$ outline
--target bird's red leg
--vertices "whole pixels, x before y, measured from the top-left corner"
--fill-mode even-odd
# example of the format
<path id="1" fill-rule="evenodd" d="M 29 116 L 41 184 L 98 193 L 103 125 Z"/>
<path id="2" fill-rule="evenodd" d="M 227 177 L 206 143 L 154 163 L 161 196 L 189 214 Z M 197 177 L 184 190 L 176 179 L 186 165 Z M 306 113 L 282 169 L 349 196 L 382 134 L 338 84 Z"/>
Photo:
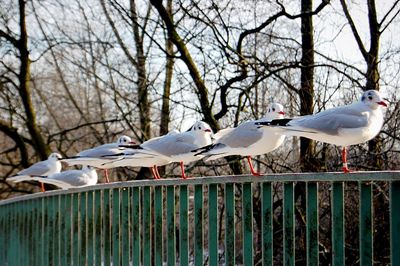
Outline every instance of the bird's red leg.
<path id="1" fill-rule="evenodd" d="M 105 179 L 106 177 L 106 183 L 110 183 L 108 173 L 108 169 L 104 169 Z"/>
<path id="2" fill-rule="evenodd" d="M 158 168 L 155 164 L 154 166 L 153 166 L 158 179 L 161 179 L 161 177 L 159 173 Z"/>
<path id="3" fill-rule="evenodd" d="M 44 185 L 44 183 L 40 182 L 41 188 L 41 192 L 45 192 L 46 191 Z"/>
<path id="4" fill-rule="evenodd" d="M 159 179 L 159 176 L 157 174 L 155 168 L 156 170 L 155 166 L 151 166 L 153 167 L 150 167 L 150 169 L 154 178 L 155 179 Z"/>
<path id="5" fill-rule="evenodd" d="M 347 160 L 347 151 L 346 147 L 343 147 L 342 152 L 342 157 L 343 167 L 342 169 L 344 173 L 348 173 L 351 172 L 348 167 Z"/>
<path id="6" fill-rule="evenodd" d="M 257 176 L 261 176 L 261 175 L 260 173 L 255 171 L 253 167 L 252 162 L 251 156 L 248 156 L 247 159 L 251 172 L 252 175 Z"/>
<path id="7" fill-rule="evenodd" d="M 180 164 L 182 176 L 183 179 L 187 179 L 189 177 L 187 176 L 186 176 L 184 168 L 184 164 L 181 160 Z"/>

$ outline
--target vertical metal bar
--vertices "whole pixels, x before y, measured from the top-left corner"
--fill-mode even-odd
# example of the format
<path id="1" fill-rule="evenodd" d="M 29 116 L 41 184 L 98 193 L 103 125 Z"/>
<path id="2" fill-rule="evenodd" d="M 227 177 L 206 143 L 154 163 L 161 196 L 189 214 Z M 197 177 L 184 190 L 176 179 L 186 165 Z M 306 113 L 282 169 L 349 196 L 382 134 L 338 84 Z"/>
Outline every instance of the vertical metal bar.
<path id="1" fill-rule="evenodd" d="M 373 242 L 372 225 L 372 187 L 371 182 L 365 183 L 367 182 L 359 182 L 360 196 L 360 221 L 359 219 L 360 227 L 360 239 L 360 265 L 372 265 L 373 253 L 373 247 L 372 240 Z"/>
<path id="2" fill-rule="evenodd" d="M 234 214 L 235 208 L 234 185 L 229 183 L 225 185 L 225 259 L 226 265 L 235 265 L 235 212 Z"/>
<path id="3" fill-rule="evenodd" d="M 40 217 L 41 237 L 39 243 L 41 249 L 40 254 L 41 254 L 40 259 L 41 257 L 40 264 L 42 265 L 46 265 L 48 264 L 47 257 L 47 250 L 48 252 L 47 246 L 48 242 L 47 241 L 47 232 L 48 232 L 45 226 L 46 224 L 46 211 L 47 207 L 45 204 L 45 200 L 46 200 L 43 196 L 40 200 L 40 206 L 41 204 L 40 211 Z"/>
<path id="4" fill-rule="evenodd" d="M 344 249 L 345 245 L 344 234 L 344 218 L 343 197 L 343 182 L 332 182 L 332 202 L 331 206 L 332 212 L 332 266 L 341 265 L 345 265 L 345 254 Z"/>
<path id="5" fill-rule="evenodd" d="M 130 213 L 129 206 L 129 192 L 130 192 L 129 188 L 122 188 L 121 191 L 121 203 L 120 201 L 121 209 L 121 227 L 120 231 L 121 237 L 120 235 L 121 245 L 121 265 L 129 265 L 130 253 L 129 249 L 130 245 L 129 226 L 129 211 Z"/>
<path id="6" fill-rule="evenodd" d="M 94 222 L 93 227 L 94 225 L 94 239 L 93 237 L 94 245 L 94 265 L 102 265 L 102 254 L 101 250 L 102 244 L 102 233 L 103 235 L 102 226 L 102 191 L 100 190 L 95 190 L 94 193 L 94 211 L 93 209 Z"/>
<path id="7" fill-rule="evenodd" d="M 61 242 L 61 254 L 60 261 L 61 265 L 68 266 L 66 265 L 71 265 L 72 246 L 71 239 L 71 235 L 72 231 L 71 227 L 72 211 L 72 199 L 71 201 L 72 196 L 71 194 L 61 195 L 60 202 L 60 207 L 62 211 L 61 217 L 62 221 L 61 234 L 62 241 Z"/>
<path id="8" fill-rule="evenodd" d="M 262 265 L 266 266 L 273 265 L 273 204 L 272 189 L 272 185 L 270 182 L 262 183 L 262 261 L 263 261 Z"/>
<path id="9" fill-rule="evenodd" d="M 87 213 L 86 215 L 87 209 L 87 192 L 81 192 L 80 195 L 80 202 L 78 226 L 79 230 L 79 250 L 78 257 L 80 265 L 82 265 L 86 264 L 87 260 Z"/>
<path id="10" fill-rule="evenodd" d="M 28 265 L 29 263 L 30 252 L 31 252 L 30 246 L 31 238 L 29 220 L 29 212 L 30 214 L 29 207 L 29 201 L 30 200 L 26 201 L 22 204 L 23 216 L 23 234 L 22 236 L 23 238 L 21 243 L 22 245 L 21 253 L 25 255 L 21 259 L 21 263 Z"/>
<path id="11" fill-rule="evenodd" d="M 138 187 L 132 187 L 132 195 L 131 208 L 132 212 L 131 213 L 132 235 L 132 264 L 135 265 L 140 265 L 140 255 L 141 251 L 140 244 L 140 191 Z"/>
<path id="12" fill-rule="evenodd" d="M 94 192 L 92 191 L 88 191 L 87 194 L 87 226 L 88 224 L 87 231 L 87 259 L 86 264 L 89 265 L 94 265 L 94 244 L 95 246 L 94 237 L 94 221 L 95 217 L 93 216 L 94 210 Z"/>
<path id="13" fill-rule="evenodd" d="M 155 235 L 155 252 L 154 250 L 155 264 L 157 266 L 161 266 L 163 263 L 163 230 L 163 188 L 160 184 L 160 186 L 156 186 L 154 189 L 154 213 L 155 227 L 154 231 Z"/>
<path id="14" fill-rule="evenodd" d="M 2 205 L 1 207 L 0 205 L 0 265 L 6 265 L 6 249 L 7 251 L 6 242 L 7 229 L 6 220 L 6 210 L 7 206 L 6 205 Z"/>
<path id="15" fill-rule="evenodd" d="M 243 215 L 242 219 L 243 235 L 243 265 L 253 265 L 253 210 L 253 206 L 252 183 L 243 183 L 242 203 L 242 207 Z"/>
<path id="16" fill-rule="evenodd" d="M 110 210 L 111 190 L 109 189 L 104 189 L 103 192 L 103 197 L 102 220 L 103 218 L 102 225 L 102 233 L 103 231 L 102 238 L 103 248 L 102 252 L 103 260 L 104 265 L 111 265 L 111 228 L 110 217 L 111 219 Z"/>
<path id="17" fill-rule="evenodd" d="M 56 240 L 57 229 L 56 222 L 56 215 L 57 217 L 56 211 L 56 207 L 55 201 L 56 203 L 57 196 L 54 196 L 47 198 L 47 203 L 49 207 L 48 212 L 49 223 L 49 227 L 47 229 L 51 231 L 50 235 L 49 244 L 49 259 L 50 265 L 55 265 L 56 263 L 56 259 L 57 253 L 55 252 Z"/>
<path id="18" fill-rule="evenodd" d="M 8 265 L 11 265 L 12 252 L 13 252 L 12 248 L 13 242 L 11 239 L 12 239 L 12 233 L 14 224 L 13 219 L 12 204 L 8 204 L 7 207 L 7 240 L 6 238 L 7 244 L 7 258 L 6 260 Z M 41 258 L 42 253 L 41 252 L 42 250 L 40 245 L 41 243 L 40 238 L 39 241 L 39 257 Z M 38 214 L 41 216 L 41 213 Z M 40 260 L 39 263 L 41 262 Z"/>
<path id="19" fill-rule="evenodd" d="M 30 247 L 31 251 L 30 256 L 29 265 L 35 265 L 36 261 L 36 256 L 38 256 L 37 249 L 37 245 L 38 239 L 36 238 L 37 230 L 38 224 L 37 226 L 36 204 L 37 200 L 33 199 L 30 202 L 30 206 L 31 216 L 30 225 L 31 229 L 30 232 L 31 242 Z M 0 265 L 2 265 L 1 262 Z"/>
<path id="20" fill-rule="evenodd" d="M 180 258 L 180 265 L 189 265 L 188 254 L 188 200 L 188 190 L 187 185 L 181 185 L 180 188 L 179 204 L 180 206 L 179 216 L 180 222 L 179 221 L 180 227 L 179 232 L 180 240 L 179 238 Z"/>
<path id="21" fill-rule="evenodd" d="M 143 202 L 143 211 L 142 209 L 143 217 L 143 265 L 148 266 L 146 265 L 151 265 L 151 198 L 150 187 L 145 185 L 142 189 L 143 194 L 142 198 Z"/>
<path id="22" fill-rule="evenodd" d="M 55 229 L 54 240 L 54 257 L 55 255 L 54 261 L 54 265 L 60 265 L 61 243 L 61 220 L 60 201 L 60 195 L 56 195 L 58 196 L 54 196 L 54 204 L 53 204 L 55 212 L 55 223 L 54 227 Z"/>
<path id="23" fill-rule="evenodd" d="M 294 222 L 294 182 L 285 182 L 284 184 L 283 215 L 284 231 L 283 229 L 284 235 L 284 249 L 283 253 L 284 259 L 284 265 L 294 265 L 295 259 L 295 252 L 294 245 L 295 241 Z"/>
<path id="24" fill-rule="evenodd" d="M 121 240 L 120 233 L 120 190 L 118 189 L 113 189 L 112 192 L 112 222 L 111 226 L 112 230 L 112 264 L 115 265 L 120 265 L 120 238 Z"/>
<path id="25" fill-rule="evenodd" d="M 42 210 L 43 219 L 42 223 L 43 227 L 42 231 L 43 237 L 43 241 L 42 245 L 43 249 L 43 261 L 44 265 L 50 265 L 50 259 L 49 261 L 50 255 L 50 250 L 51 246 L 50 243 L 52 236 L 52 229 L 50 226 L 50 221 L 49 200 L 46 196 L 46 198 L 42 198 L 44 208 Z"/>
<path id="26" fill-rule="evenodd" d="M 175 191 L 174 186 L 167 186 L 166 191 L 167 189 L 167 194 L 166 198 L 167 204 L 167 212 L 166 216 L 167 224 L 167 264 L 170 265 L 175 265 L 176 258 L 175 255 L 175 201 Z"/>
<path id="27" fill-rule="evenodd" d="M 79 239 L 79 205 L 80 193 L 77 193 L 72 195 L 73 196 L 72 201 L 72 230 L 72 239 L 71 243 L 72 249 L 72 257 L 71 261 L 73 265 L 78 265 L 79 261 L 79 244 L 80 246 Z"/>
<path id="28" fill-rule="evenodd" d="M 195 185 L 194 188 L 195 188 L 194 195 L 194 265 L 201 266 L 203 265 L 203 223 L 202 225 L 203 217 L 203 186 L 201 185 Z"/>
<path id="29" fill-rule="evenodd" d="M 307 231 L 306 235 L 307 239 L 307 265 L 319 265 L 319 237 L 318 230 L 319 226 L 318 209 L 318 182 L 307 182 L 306 190 L 307 212 Z"/>
<path id="30" fill-rule="evenodd" d="M 22 242 L 23 244 L 23 238 L 25 238 L 24 227 L 24 221 L 23 205 L 19 202 L 17 202 L 16 205 L 16 225 L 15 223 L 16 229 L 16 233 L 14 236 L 14 240 L 17 244 L 16 251 L 17 254 L 16 259 L 16 264 L 18 265 L 22 265 L 23 261 L 20 255 L 19 254 L 24 252 L 23 249 Z"/>
<path id="31" fill-rule="evenodd" d="M 25 241 L 23 241 L 23 250 L 25 255 L 22 262 L 27 265 L 30 265 L 30 258 L 32 255 L 31 242 L 32 244 L 32 229 L 30 221 L 31 217 L 30 216 L 31 213 L 30 208 L 30 204 L 31 200 L 29 200 L 24 202 L 23 206 L 24 210 L 24 229 L 25 233 L 24 238 L 25 236 Z"/>
<path id="32" fill-rule="evenodd" d="M 391 265 L 400 265 L 400 213 L 399 209 L 400 203 L 400 181 L 392 181 L 390 185 L 390 226 L 391 246 L 390 251 L 391 261 Z"/>
<path id="33" fill-rule="evenodd" d="M 218 209 L 218 184 L 210 184 L 208 189 L 209 193 L 208 200 L 208 216 L 209 220 L 208 227 L 208 243 L 209 263 L 210 266 L 218 266 L 218 215 L 217 217 Z"/>
<path id="34" fill-rule="evenodd" d="M 0 205 L 0 265 L 5 265 L 6 263 L 6 252 L 7 248 L 6 245 L 7 225 L 6 220 L 6 211 L 7 207 L 6 205 L 2 205 L 1 207 Z"/>

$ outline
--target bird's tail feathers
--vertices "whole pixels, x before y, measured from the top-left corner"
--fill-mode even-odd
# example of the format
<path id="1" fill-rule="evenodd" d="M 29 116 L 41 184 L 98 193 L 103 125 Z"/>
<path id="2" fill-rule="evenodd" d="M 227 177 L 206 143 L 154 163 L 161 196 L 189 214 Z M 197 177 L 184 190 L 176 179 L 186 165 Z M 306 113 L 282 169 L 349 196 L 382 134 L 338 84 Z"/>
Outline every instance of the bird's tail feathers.
<path id="1" fill-rule="evenodd" d="M 36 181 L 49 184 L 54 185 L 61 188 L 66 189 L 69 187 L 66 183 L 60 180 L 55 179 L 51 178 L 48 178 L 44 176 L 32 176 L 30 180 Z"/>
<path id="2" fill-rule="evenodd" d="M 10 181 L 15 183 L 25 181 L 31 180 L 31 176 L 27 175 L 18 175 L 14 176 L 7 178 L 7 181 Z"/>

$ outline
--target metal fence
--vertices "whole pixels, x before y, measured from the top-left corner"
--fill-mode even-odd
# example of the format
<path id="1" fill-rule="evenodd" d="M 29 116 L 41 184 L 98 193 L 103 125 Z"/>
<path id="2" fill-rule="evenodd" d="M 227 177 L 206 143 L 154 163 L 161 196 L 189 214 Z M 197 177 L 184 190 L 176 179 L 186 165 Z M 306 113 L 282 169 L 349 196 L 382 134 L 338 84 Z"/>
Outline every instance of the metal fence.
<path id="1" fill-rule="evenodd" d="M 169 179 L 121 182 L 65 191 L 54 191 L 18 197 L 0 202 L 0 265 L 204 265 L 294 265 L 302 242 L 304 242 L 304 259 L 308 265 L 318 265 L 324 253 L 330 253 L 328 261 L 334 265 L 344 265 L 346 261 L 346 224 L 345 219 L 346 195 L 356 193 L 359 200 L 354 216 L 358 218 L 359 229 L 357 252 L 360 265 L 370 265 L 374 263 L 374 243 L 382 240 L 389 249 L 388 260 L 392 265 L 400 265 L 400 171 L 395 171 L 380 172 L 287 174 L 275 174 L 261 177 L 245 176 L 230 176 L 183 179 Z M 389 234 L 374 234 L 374 193 L 383 184 L 387 185 Z M 304 186 L 305 205 L 303 218 L 305 230 L 304 241 L 300 240 L 299 219 L 294 217 L 303 211 L 295 187 Z M 320 237 L 325 226 L 329 227 L 330 243 L 322 245 Z M 328 206 L 328 221 L 321 221 L 320 209 Z M 357 185 L 355 192 L 345 193 L 349 183 Z"/>

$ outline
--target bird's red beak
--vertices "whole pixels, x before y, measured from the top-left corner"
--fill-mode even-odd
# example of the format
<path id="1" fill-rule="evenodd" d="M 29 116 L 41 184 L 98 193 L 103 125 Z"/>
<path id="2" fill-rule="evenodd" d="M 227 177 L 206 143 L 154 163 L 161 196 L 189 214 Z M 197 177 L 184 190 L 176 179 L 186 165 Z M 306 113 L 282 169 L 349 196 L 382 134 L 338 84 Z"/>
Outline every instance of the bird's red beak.
<path id="1" fill-rule="evenodd" d="M 283 115 L 285 115 L 285 112 L 281 111 L 279 112 L 278 113 L 278 114 Z"/>
<path id="2" fill-rule="evenodd" d="M 385 107 L 387 107 L 387 103 L 383 101 L 381 101 L 379 102 L 376 103 Z"/>
<path id="3" fill-rule="evenodd" d="M 205 132 L 211 132 L 211 129 L 205 129 Z"/>

